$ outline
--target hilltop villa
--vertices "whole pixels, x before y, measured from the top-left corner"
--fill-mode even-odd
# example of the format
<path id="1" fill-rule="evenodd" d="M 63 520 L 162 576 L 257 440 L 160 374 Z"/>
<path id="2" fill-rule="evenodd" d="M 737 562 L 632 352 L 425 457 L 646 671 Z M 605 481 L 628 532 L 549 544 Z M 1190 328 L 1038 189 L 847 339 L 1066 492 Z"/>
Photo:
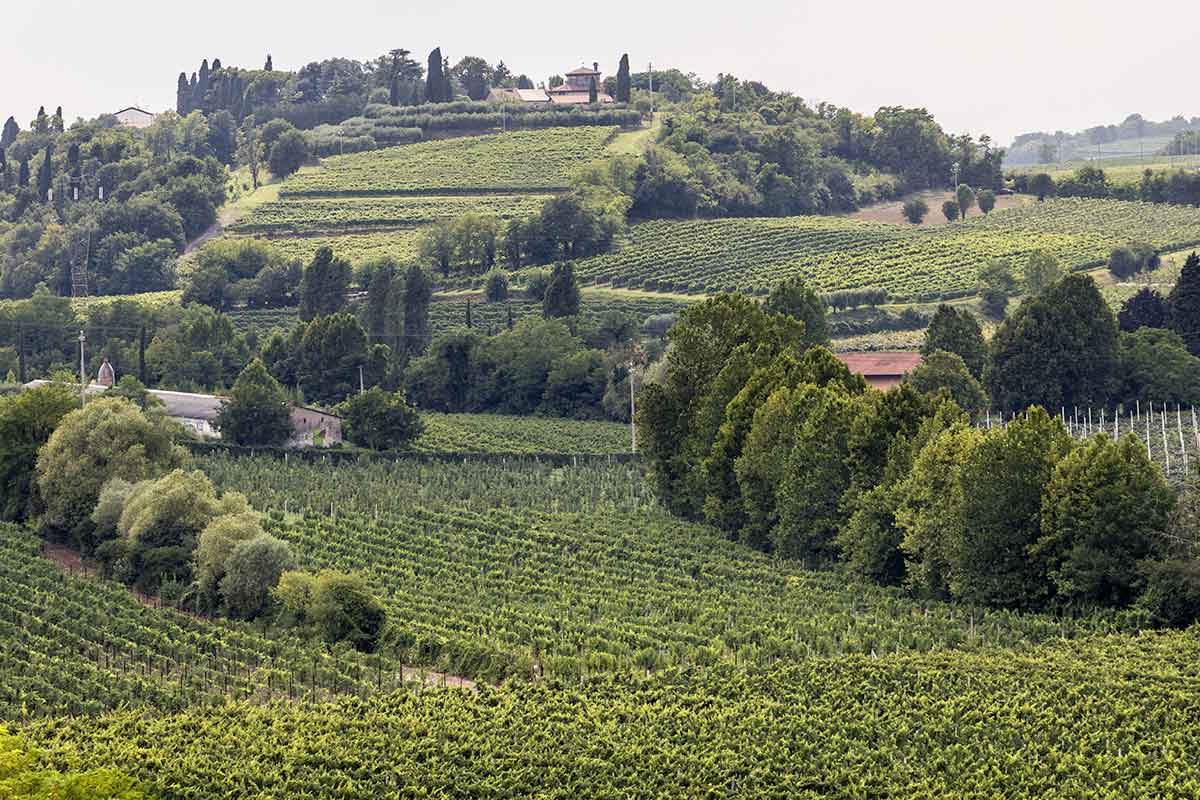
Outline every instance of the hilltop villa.
<path id="1" fill-rule="evenodd" d="M 488 99 L 494 101 L 515 101 L 530 104 L 575 105 L 585 105 L 589 104 L 591 80 L 595 80 L 597 88 L 597 102 L 603 104 L 614 102 L 612 97 L 604 93 L 602 89 L 603 80 L 598 63 L 594 62 L 591 68 L 582 66 L 567 73 L 563 85 L 546 89 L 518 89 L 496 88 L 491 90 Z"/>

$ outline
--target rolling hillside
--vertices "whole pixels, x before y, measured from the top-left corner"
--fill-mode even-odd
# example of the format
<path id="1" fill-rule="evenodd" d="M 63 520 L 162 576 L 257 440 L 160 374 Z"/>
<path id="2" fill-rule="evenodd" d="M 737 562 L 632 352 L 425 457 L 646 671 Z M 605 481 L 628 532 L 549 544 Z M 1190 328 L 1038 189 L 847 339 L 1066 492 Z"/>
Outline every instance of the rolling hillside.
<path id="1" fill-rule="evenodd" d="M 895 300 L 924 301 L 974 294 L 978 269 L 994 257 L 1019 261 L 1034 249 L 1045 248 L 1075 270 L 1102 264 L 1114 247 L 1141 240 L 1163 249 L 1180 248 L 1200 243 L 1200 210 L 1186 207 L 1112 201 L 1065 199 L 1032 204 L 972 217 L 955 225 L 915 228 L 834 217 L 808 217 L 646 222 L 632 227 L 627 243 L 619 251 L 583 260 L 576 270 L 584 281 L 680 292 L 742 291 L 762 294 L 783 278 L 797 273 L 822 292 L 871 286 L 886 288 Z"/>

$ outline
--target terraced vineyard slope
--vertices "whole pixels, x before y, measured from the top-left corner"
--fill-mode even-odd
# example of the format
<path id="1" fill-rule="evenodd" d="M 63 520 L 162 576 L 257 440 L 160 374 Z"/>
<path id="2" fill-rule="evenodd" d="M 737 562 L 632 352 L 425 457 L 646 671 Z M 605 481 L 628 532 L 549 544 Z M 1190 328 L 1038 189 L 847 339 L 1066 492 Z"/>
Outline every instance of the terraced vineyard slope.
<path id="1" fill-rule="evenodd" d="M 566 188 L 572 175 L 583 164 L 599 155 L 617 129 L 613 127 L 576 127 L 526 131 L 417 143 L 377 151 L 329 157 L 318 171 L 297 175 L 282 186 L 280 197 L 421 194 L 479 194 L 508 191 L 542 191 Z"/>
<path id="2" fill-rule="evenodd" d="M 301 171 L 280 185 L 279 199 L 260 205 L 230 229 L 233 235 L 268 237 L 289 257 L 308 262 L 319 247 L 328 245 L 338 255 L 358 263 L 386 256 L 409 262 L 416 257 L 421 226 L 471 213 L 507 219 L 533 214 L 548 196 L 567 188 L 576 171 L 602 155 L 618 128 L 609 125 L 514 131 L 483 136 L 430 141 L 325 158 L 318 169 Z"/>
<path id="3" fill-rule="evenodd" d="M 735 290 L 762 294 L 781 279 L 797 273 L 821 291 L 877 286 L 886 288 L 895 300 L 922 301 L 974 294 L 979 268 L 992 258 L 1009 258 L 1018 262 L 1034 249 L 1048 249 L 1070 268 L 1079 269 L 1102 264 L 1114 247 L 1142 240 L 1163 249 L 1180 248 L 1200 243 L 1200 208 L 1103 200 L 1061 199 L 976 216 L 954 225 L 914 228 L 831 217 L 805 217 L 646 222 L 632 227 L 628 243 L 617 252 L 584 260 L 576 266 L 580 279 L 655 290 L 706 292 Z"/>

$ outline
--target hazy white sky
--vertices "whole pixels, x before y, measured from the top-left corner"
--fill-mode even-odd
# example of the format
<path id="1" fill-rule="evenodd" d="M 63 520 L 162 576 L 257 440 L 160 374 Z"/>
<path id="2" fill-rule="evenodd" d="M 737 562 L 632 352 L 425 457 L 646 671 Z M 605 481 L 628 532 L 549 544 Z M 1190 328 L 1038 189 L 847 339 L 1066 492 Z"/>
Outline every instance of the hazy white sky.
<path id="1" fill-rule="evenodd" d="M 459 0 L 338 0 L 310 1 L 212 0 L 188 3 L 152 0 L 22 0 L 0 10 L 0 119 L 14 113 L 24 128 L 39 105 L 63 107 L 68 120 L 138 104 L 154 112 L 173 107 L 176 75 L 195 70 L 202 58 L 219 57 L 225 65 L 260 66 L 269 50 L 277 68 L 292 68 L 333 55 L 367 59 L 399 45 L 422 55 L 439 44 L 452 63 L 467 53 L 499 61 L 538 80 L 585 62 L 599 61 L 606 74 L 613 71 L 620 53 L 629 52 L 636 71 L 649 60 L 711 77 L 721 70 L 791 91 L 809 101 L 828 100 L 867 113 L 884 104 L 929 107 L 949 132 L 988 133 L 1005 145 L 1017 132 L 1077 128 L 1118 121 L 1135 110 L 1152 119 L 1200 115 L 1200 2 L 1184 0 L 1089 2 L 1082 0 L 1011 0 L 993 5 L 937 0 L 910 3 L 843 0 L 735 3 L 648 1 L 470 3 Z"/>

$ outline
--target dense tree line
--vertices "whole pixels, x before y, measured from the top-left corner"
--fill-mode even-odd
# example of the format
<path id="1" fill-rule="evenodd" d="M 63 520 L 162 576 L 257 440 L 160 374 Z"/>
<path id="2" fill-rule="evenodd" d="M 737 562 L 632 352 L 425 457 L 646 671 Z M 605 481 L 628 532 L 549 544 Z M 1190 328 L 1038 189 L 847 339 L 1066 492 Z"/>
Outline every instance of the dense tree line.
<path id="1" fill-rule="evenodd" d="M 1009 175 L 1008 179 L 1016 191 L 1036 194 L 1041 199 L 1049 196 L 1109 199 L 1190 205 L 1200 205 L 1200 175 L 1180 169 L 1172 171 L 1147 169 L 1138 182 L 1111 183 L 1102 168 L 1084 165 L 1069 176 L 1056 180 L 1046 173 L 1027 174 L 1021 173 Z"/>
<path id="2" fill-rule="evenodd" d="M 0 162 L 0 296 L 11 298 L 29 297 L 41 283 L 57 294 L 72 294 L 72 268 L 86 265 L 90 294 L 119 294 L 168 289 L 175 285 L 175 260 L 188 240 L 195 238 L 215 221 L 218 207 L 226 200 L 224 161 L 231 159 L 235 131 L 197 113 L 181 118 L 173 114 L 161 115 L 142 135 L 118 126 L 112 116 L 64 127 L 35 119 L 28 131 L 11 124 Z M 36 163 L 36 179 L 30 179 L 30 162 Z"/>
<path id="3" fill-rule="evenodd" d="M 824 349 L 804 343 L 805 324 L 735 295 L 722 295 L 687 309 L 670 334 L 671 345 L 663 368 L 640 393 L 639 439 L 657 495 L 677 515 L 706 520 L 750 547 L 812 562 L 840 560 L 855 574 L 922 595 L 1017 608 L 1131 606 L 1157 623 L 1184 624 L 1200 613 L 1200 582 L 1196 582 L 1196 524 L 1171 518 L 1176 498 L 1138 440 L 1099 436 L 1077 443 L 1058 419 L 1035 405 L 1004 426 L 978 430 L 955 400 L 969 381 L 952 386 L 923 374 L 885 393 L 870 389 Z M 964 344 L 978 370 L 980 338 L 971 323 L 946 306 L 925 366 L 942 374 L 971 376 L 963 358 L 944 349 Z M 1030 303 L 1013 327 L 1050 323 L 1042 306 L 1068 306 L 1063 321 L 1074 336 L 1094 332 L 1069 328 L 1072 314 L 1082 319 L 1095 291 L 1088 278 L 1076 276 L 1060 281 Z M 1057 392 L 1074 397 L 1096 392 L 1092 373 L 1059 375 Z M 984 371 L 996 380 L 996 364 L 1011 361 L 1003 341 Z M 1110 315 L 1088 324 L 1115 327 Z"/>

